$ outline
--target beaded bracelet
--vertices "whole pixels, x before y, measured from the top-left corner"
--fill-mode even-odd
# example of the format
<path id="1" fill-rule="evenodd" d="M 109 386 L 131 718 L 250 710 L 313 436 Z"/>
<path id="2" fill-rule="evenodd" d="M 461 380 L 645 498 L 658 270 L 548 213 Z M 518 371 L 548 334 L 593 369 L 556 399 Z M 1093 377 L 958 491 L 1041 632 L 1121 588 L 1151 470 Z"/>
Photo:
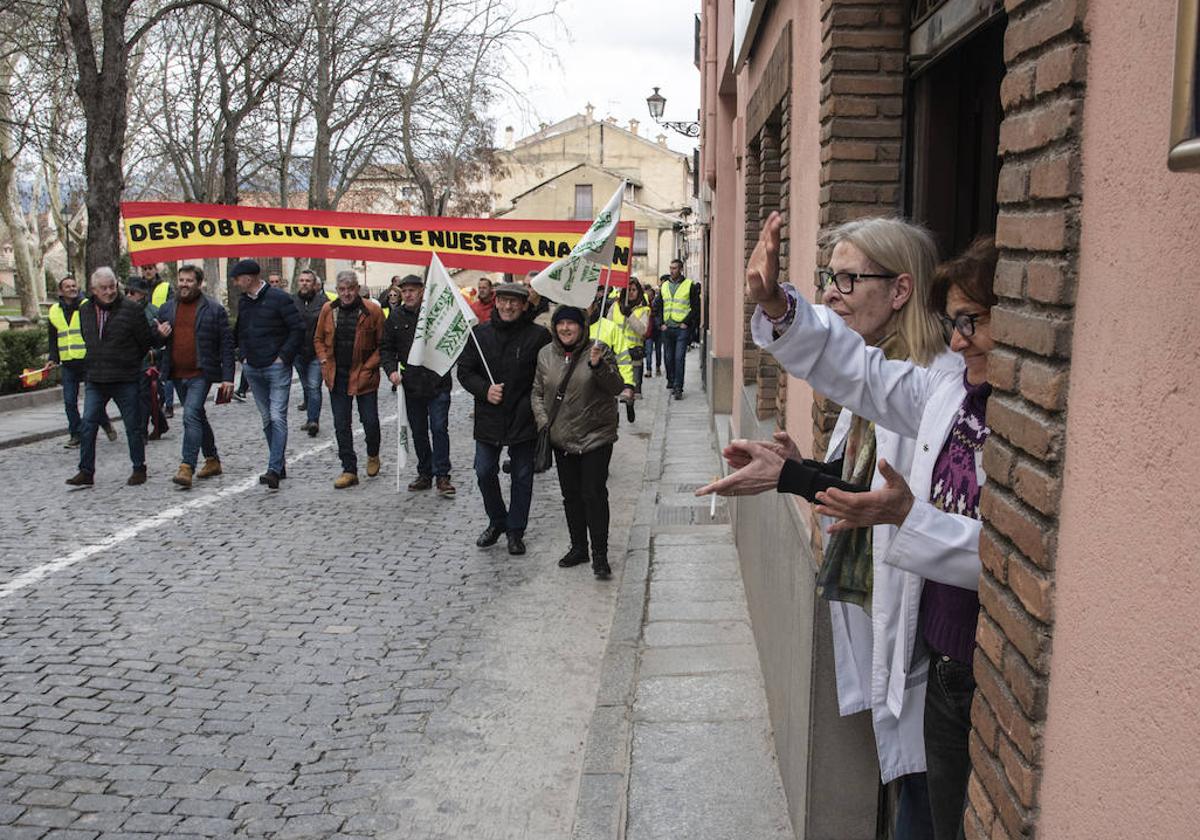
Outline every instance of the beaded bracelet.
<path id="1" fill-rule="evenodd" d="M 780 284 L 788 301 L 787 309 L 782 315 L 777 318 L 773 318 L 763 311 L 763 315 L 778 333 L 780 327 L 784 327 L 788 326 L 793 322 L 797 309 L 796 293 L 793 287 L 789 284 Z"/>

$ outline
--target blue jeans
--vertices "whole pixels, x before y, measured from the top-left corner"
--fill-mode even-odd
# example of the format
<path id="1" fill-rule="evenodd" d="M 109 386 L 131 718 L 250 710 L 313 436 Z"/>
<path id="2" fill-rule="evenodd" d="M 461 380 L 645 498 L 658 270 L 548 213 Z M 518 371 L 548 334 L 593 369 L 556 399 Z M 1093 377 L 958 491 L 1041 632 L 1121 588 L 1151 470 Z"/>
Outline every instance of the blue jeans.
<path id="1" fill-rule="evenodd" d="M 214 435 L 206 414 L 205 403 L 211 384 L 204 376 L 185 379 L 173 380 L 174 388 L 178 393 L 182 407 L 184 428 L 182 446 L 181 461 L 195 469 L 198 453 L 202 451 L 206 458 L 218 458 Z"/>
<path id="2" fill-rule="evenodd" d="M 302 362 L 298 356 L 294 362 L 294 367 L 302 387 L 307 413 L 306 418 L 309 423 L 318 423 L 322 404 L 322 380 L 320 364 L 315 357 L 310 362 Z"/>
<path id="3" fill-rule="evenodd" d="M 175 389 L 172 384 L 172 380 L 162 380 L 160 383 L 160 401 L 164 408 L 173 408 L 175 400 Z"/>
<path id="4" fill-rule="evenodd" d="M 131 463 L 134 470 L 145 470 L 145 429 L 139 404 L 139 382 L 135 381 L 111 383 L 87 383 L 85 387 L 84 411 L 81 419 L 80 432 L 81 440 L 79 470 L 90 474 L 95 472 L 95 447 L 97 432 L 106 420 L 106 407 L 110 399 L 115 401 L 120 412 L 126 433 Z"/>
<path id="5" fill-rule="evenodd" d="M 936 840 L 957 840 L 964 836 L 963 822 L 967 787 L 971 763 L 967 741 L 971 730 L 970 711 L 976 686 L 971 665 L 962 663 L 931 650 L 931 661 L 924 710 L 924 728 L 929 796 Z"/>
<path id="6" fill-rule="evenodd" d="M 259 368 L 246 364 L 243 369 L 262 419 L 264 432 L 269 447 L 268 470 L 280 474 L 284 468 L 288 434 L 287 416 L 292 374 L 291 367 L 278 360 L 266 367 Z"/>
<path id="7" fill-rule="evenodd" d="M 334 386 L 330 391 L 330 403 L 333 416 L 337 446 L 343 472 L 357 474 L 357 458 L 353 447 L 352 416 L 352 403 L 357 400 L 360 421 L 365 431 L 367 453 L 370 458 L 379 456 L 381 436 L 378 408 L 378 391 L 373 391 L 352 396 L 348 395 L 345 373 L 339 371 L 335 378 Z"/>
<path id="8" fill-rule="evenodd" d="M 533 490 L 535 440 L 509 445 L 508 452 L 511 463 L 510 504 L 506 507 L 502 496 L 498 477 L 501 454 L 504 447 L 477 440 L 474 466 L 477 476 L 477 480 L 491 526 L 519 536 L 523 535 L 527 525 Z"/>
<path id="9" fill-rule="evenodd" d="M 683 391 L 684 381 L 689 331 L 687 327 L 669 327 L 660 334 L 664 346 L 663 350 L 666 366 L 666 374 L 670 390 Z"/>
<path id="10" fill-rule="evenodd" d="M 928 787 L 925 773 L 915 773 L 902 776 L 898 781 L 900 786 L 895 830 L 893 834 L 894 840 L 933 840 L 934 837 Z"/>
<path id="11" fill-rule="evenodd" d="M 647 337 L 644 341 L 644 346 L 646 355 L 645 360 L 645 365 L 646 369 L 652 372 L 657 373 L 662 370 L 663 365 L 662 360 L 662 352 L 663 348 L 662 341 L 658 335 Z"/>
<path id="12" fill-rule="evenodd" d="M 448 420 L 451 398 L 450 391 L 445 391 L 425 400 L 406 398 L 406 413 L 418 462 L 417 467 L 418 475 L 425 477 L 448 477 L 451 471 Z M 432 447 L 430 440 L 432 432 Z"/>

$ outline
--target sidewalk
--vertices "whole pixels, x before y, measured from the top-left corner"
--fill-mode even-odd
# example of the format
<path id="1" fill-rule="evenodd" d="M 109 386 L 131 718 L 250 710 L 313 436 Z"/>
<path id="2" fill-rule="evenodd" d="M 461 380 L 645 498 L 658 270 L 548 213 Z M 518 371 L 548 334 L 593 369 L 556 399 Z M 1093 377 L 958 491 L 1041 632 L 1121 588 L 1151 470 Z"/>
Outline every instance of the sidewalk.
<path id="1" fill-rule="evenodd" d="M 640 409 L 655 417 L 641 496 L 638 504 L 585 755 L 573 833 L 575 840 L 693 840 L 793 838 L 775 755 L 760 671 L 726 505 L 721 499 L 711 519 L 709 499 L 695 499 L 692 491 L 719 472 L 719 460 L 706 399 L 699 386 L 698 353 L 689 354 L 684 400 L 668 400 L 664 379 L 647 379 Z"/>

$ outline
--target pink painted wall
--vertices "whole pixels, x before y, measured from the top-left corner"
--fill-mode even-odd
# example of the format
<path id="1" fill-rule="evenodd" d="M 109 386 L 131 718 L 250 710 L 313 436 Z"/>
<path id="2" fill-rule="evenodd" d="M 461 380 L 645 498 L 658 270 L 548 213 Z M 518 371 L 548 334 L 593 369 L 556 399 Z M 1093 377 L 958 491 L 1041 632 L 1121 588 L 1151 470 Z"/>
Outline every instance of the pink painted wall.
<path id="1" fill-rule="evenodd" d="M 791 139 L 789 211 L 789 275 L 801 290 L 812 291 L 808 282 L 816 257 L 820 160 L 819 126 L 820 86 L 812 82 L 820 76 L 821 37 L 819 3 L 779 3 L 771 7 L 757 35 L 754 52 L 737 77 L 737 121 L 733 122 L 730 169 L 733 155 L 744 155 L 748 138 L 743 135 L 746 106 L 760 82 L 784 28 L 790 21 L 792 38 Z M 721 230 L 721 236 L 729 238 L 730 260 L 734 282 L 730 294 L 731 334 L 735 363 L 735 409 L 733 415 L 735 433 L 739 435 L 737 402 L 740 398 L 743 357 L 742 303 L 744 299 L 745 210 L 743 172 L 731 172 L 736 191 L 733 221 Z M 811 452 L 812 437 L 811 420 L 812 391 L 806 383 L 791 378 L 788 385 L 788 430 L 805 454 Z M 729 180 L 720 185 L 728 190 Z"/>
<path id="2" fill-rule="evenodd" d="M 1166 167 L 1176 0 L 1142 0 L 1136 3 L 1091 2 L 1087 22 L 1091 40 L 1083 135 L 1083 190 L 1081 260 L 1068 413 L 1066 464 L 1058 558 L 1056 607 L 1039 836 L 1059 840 L 1075 838 L 1195 838 L 1199 833 L 1196 798 L 1200 783 L 1200 506 L 1195 491 L 1200 454 L 1200 174 L 1171 174 Z"/>

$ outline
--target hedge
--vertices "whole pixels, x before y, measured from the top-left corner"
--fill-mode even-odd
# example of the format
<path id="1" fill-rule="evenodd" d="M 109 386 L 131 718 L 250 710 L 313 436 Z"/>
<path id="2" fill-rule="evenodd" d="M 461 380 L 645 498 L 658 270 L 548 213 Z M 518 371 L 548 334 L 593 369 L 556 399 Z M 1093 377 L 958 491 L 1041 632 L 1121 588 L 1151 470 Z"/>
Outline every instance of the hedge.
<path id="1" fill-rule="evenodd" d="M 24 369 L 43 367 L 46 358 L 48 341 L 48 332 L 44 329 L 11 329 L 0 333 L 0 393 L 10 393 L 21 390 L 19 378 Z"/>

